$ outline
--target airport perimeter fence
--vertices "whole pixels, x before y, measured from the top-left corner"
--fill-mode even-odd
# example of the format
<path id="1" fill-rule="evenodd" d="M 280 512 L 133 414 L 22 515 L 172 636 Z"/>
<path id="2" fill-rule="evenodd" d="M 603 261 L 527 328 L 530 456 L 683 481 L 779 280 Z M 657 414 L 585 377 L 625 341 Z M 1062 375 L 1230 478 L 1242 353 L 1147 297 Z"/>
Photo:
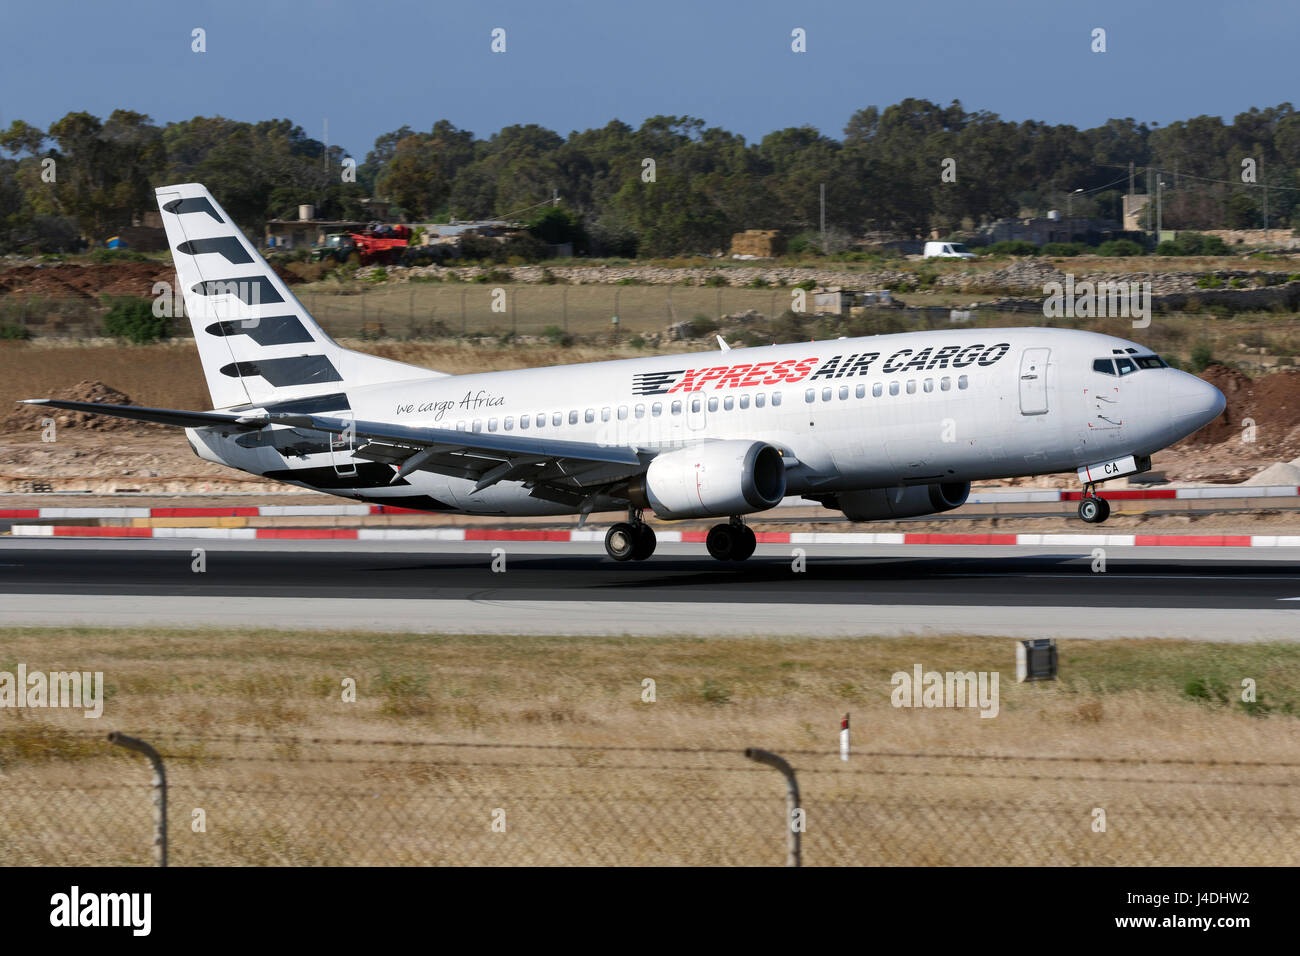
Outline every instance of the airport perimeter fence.
<path id="1" fill-rule="evenodd" d="M 359 288 L 348 293 L 299 286 L 293 289 L 310 313 L 330 335 L 341 338 L 420 340 L 460 336 L 540 336 L 557 339 L 567 334 L 625 339 L 659 333 L 702 316 L 716 324 L 742 328 L 750 321 L 775 318 L 791 306 L 790 290 L 725 287 L 620 286 L 616 285 L 553 286 L 515 283 L 406 283 Z M 90 338 L 101 336 L 107 306 L 93 297 L 12 293 L 0 296 L 0 327 L 9 327 L 9 335 Z M 881 332 L 950 325 L 950 308 L 907 309 L 876 308 Z M 184 318 L 172 321 L 171 334 L 182 338 L 192 334 Z"/>
<path id="2" fill-rule="evenodd" d="M 732 345 L 764 345 L 769 323 L 790 307 L 789 289 L 654 286 L 439 283 L 408 283 L 367 287 L 348 293 L 295 286 L 296 293 L 327 333 L 338 339 L 412 341 L 532 338 L 559 345 L 579 338 L 588 342 L 625 343 L 657 334 L 661 343 L 684 336 L 700 344 L 712 345 L 714 326 L 727 328 Z M 1035 310 L 924 306 L 903 308 L 874 307 L 855 318 L 843 317 L 844 334 L 877 334 L 935 329 L 1056 325 L 1094 329 L 1128 337 L 1135 334 L 1129 319 L 1052 319 Z M 1195 339 L 1210 341 L 1218 351 L 1270 345 L 1284 355 L 1293 355 L 1300 332 L 1300 315 L 1267 315 L 1222 322 L 1212 313 L 1164 313 L 1139 337 L 1158 351 L 1178 351 Z M 15 293 L 0 295 L 0 338 L 44 337 L 70 340 L 101 338 L 106 307 L 95 298 Z M 181 317 L 171 321 L 170 334 L 179 340 L 191 336 L 190 324 Z"/>
<path id="3" fill-rule="evenodd" d="M 160 792 L 148 760 L 91 735 L 64 734 L 0 768 L 0 862 L 12 865 L 150 865 L 163 846 L 172 865 L 784 865 L 796 831 L 803 865 L 1294 865 L 1300 862 L 1300 763 L 881 752 L 855 753 L 848 761 L 821 751 L 783 751 L 797 773 L 798 799 L 792 815 L 782 774 L 734 749 L 645 748 L 590 745 L 530 745 L 141 734 L 158 747 L 166 771 L 165 835 L 156 835 Z"/>

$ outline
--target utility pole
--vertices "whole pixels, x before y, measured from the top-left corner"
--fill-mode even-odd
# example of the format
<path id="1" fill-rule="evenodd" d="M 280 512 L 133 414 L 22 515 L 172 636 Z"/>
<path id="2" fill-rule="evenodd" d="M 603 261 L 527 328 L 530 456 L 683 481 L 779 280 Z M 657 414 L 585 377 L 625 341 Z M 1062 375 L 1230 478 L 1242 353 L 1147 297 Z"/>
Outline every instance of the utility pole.
<path id="1" fill-rule="evenodd" d="M 1146 192 L 1148 199 L 1146 212 L 1147 228 L 1150 233 L 1154 224 L 1154 190 L 1153 175 L 1154 171 L 1151 167 L 1147 167 L 1146 174 Z"/>
<path id="2" fill-rule="evenodd" d="M 1128 195 L 1131 197 L 1134 193 L 1135 166 L 1133 161 L 1129 161 L 1129 176 Z"/>
<path id="3" fill-rule="evenodd" d="M 1263 205 L 1264 227 L 1265 232 L 1267 233 L 1269 220 L 1268 205 L 1267 187 L 1262 166 L 1262 157 L 1259 166 L 1259 180 L 1263 190 Z M 1264 240 L 1267 241 L 1267 235 Z"/>
<path id="4" fill-rule="evenodd" d="M 1159 245 L 1162 228 L 1162 204 L 1164 182 L 1158 171 L 1157 173 L 1157 197 L 1156 220 L 1156 232 L 1155 236 L 1156 244 Z"/>
<path id="5" fill-rule="evenodd" d="M 829 251 L 827 248 L 826 239 L 825 206 L 825 184 L 820 184 L 820 224 L 821 244 L 822 254 L 827 255 Z"/>

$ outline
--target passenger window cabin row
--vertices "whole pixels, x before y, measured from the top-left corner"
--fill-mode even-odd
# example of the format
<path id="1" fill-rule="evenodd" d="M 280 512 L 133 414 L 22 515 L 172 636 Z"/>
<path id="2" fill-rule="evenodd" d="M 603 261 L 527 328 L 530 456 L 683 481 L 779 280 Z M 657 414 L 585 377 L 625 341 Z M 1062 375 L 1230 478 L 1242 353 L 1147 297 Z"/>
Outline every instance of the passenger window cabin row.
<path id="1" fill-rule="evenodd" d="M 539 429 L 578 424 L 580 419 L 585 423 L 596 423 L 598 413 L 600 422 L 608 422 L 616 415 L 618 421 L 664 416 L 666 409 L 669 415 L 679 416 L 685 412 L 688 403 L 684 400 L 674 400 L 669 403 L 659 402 L 631 406 L 621 405 L 616 409 L 605 407 L 598 410 L 589 408 L 582 412 L 571 410 L 564 412 L 541 413 L 519 416 L 516 424 L 515 416 L 507 416 L 499 422 L 496 418 L 488 419 L 485 426 L 488 432 L 498 432 L 498 426 L 505 431 Z M 708 411 L 740 409 L 774 407 L 782 405 L 782 392 L 775 391 L 771 393 L 744 394 L 739 396 L 710 397 L 706 400 L 697 397 L 689 400 L 689 413 L 698 414 L 707 406 Z M 455 427 L 457 431 L 482 432 L 484 427 L 483 420 L 457 421 Z"/>
<path id="2" fill-rule="evenodd" d="M 505 431 L 539 429 L 578 424 L 580 420 L 587 424 L 595 423 L 598 415 L 601 422 L 609 422 L 613 416 L 622 421 L 631 418 L 659 417 L 666 413 L 676 416 L 685 413 L 686 400 L 674 400 L 669 403 L 657 402 L 632 406 L 604 407 L 599 410 L 588 408 L 581 412 L 574 410 L 518 416 L 517 424 L 514 416 L 507 416 L 500 420 L 493 418 L 486 420 L 486 431 L 497 432 L 499 427 Z M 706 399 L 696 397 L 689 399 L 689 413 L 698 414 L 706 407 L 709 412 L 754 408 L 775 407 L 782 405 L 782 391 L 744 395 L 711 396 Z M 850 385 L 821 388 L 821 400 L 830 401 L 838 394 L 839 400 L 847 400 L 851 393 Z M 481 420 L 458 421 L 455 426 L 456 431 L 482 432 L 485 422 Z M 952 378 L 945 376 L 937 380 L 939 391 L 950 391 L 955 383 Z M 926 393 L 934 392 L 936 380 L 927 378 L 921 381 L 921 390 Z M 866 398 L 867 386 L 863 382 L 851 391 L 857 399 Z M 884 393 L 884 383 L 876 382 L 871 387 L 871 396 L 880 398 Z M 964 390 L 969 387 L 968 375 L 956 377 L 956 388 Z M 805 401 L 811 403 L 817 400 L 818 389 L 810 388 L 805 391 Z M 906 394 L 916 394 L 918 386 L 917 379 L 905 382 Z M 893 381 L 887 384 L 890 396 L 900 395 L 900 382 Z"/>
<path id="3" fill-rule="evenodd" d="M 847 384 L 837 388 L 824 386 L 820 391 L 822 401 L 831 401 L 838 393 L 838 399 L 847 400 L 850 396 L 850 388 Z M 950 391 L 953 387 L 953 380 L 947 376 L 938 379 L 939 391 Z M 921 391 L 928 393 L 935 391 L 935 380 L 931 378 L 921 379 Z M 914 394 L 918 391 L 918 380 L 912 379 L 906 381 L 903 386 L 907 395 Z M 884 393 L 885 387 L 884 383 L 878 382 L 871 386 L 871 397 L 881 397 Z M 900 382 L 891 380 L 888 384 L 888 395 L 895 396 L 900 394 Z M 814 403 L 817 399 L 818 389 L 810 388 L 805 391 L 805 403 Z M 967 375 L 961 375 L 956 378 L 956 387 L 961 390 L 969 388 L 969 379 Z M 866 397 L 866 383 L 856 385 L 853 393 L 855 397 L 860 399 Z"/>

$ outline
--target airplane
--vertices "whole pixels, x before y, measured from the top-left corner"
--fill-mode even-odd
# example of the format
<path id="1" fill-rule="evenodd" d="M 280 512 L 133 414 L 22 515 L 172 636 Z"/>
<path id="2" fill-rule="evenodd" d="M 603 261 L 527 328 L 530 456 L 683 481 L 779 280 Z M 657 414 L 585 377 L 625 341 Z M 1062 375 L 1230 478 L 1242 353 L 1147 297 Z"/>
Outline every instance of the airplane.
<path id="1" fill-rule="evenodd" d="M 452 375 L 345 349 L 327 335 L 202 184 L 179 184 L 155 190 L 213 407 L 199 412 L 35 398 L 26 403 L 179 426 L 198 457 L 280 482 L 346 498 L 424 511 L 503 516 L 577 515 L 627 511 L 605 534 L 605 552 L 616 561 L 645 560 L 657 543 L 645 512 L 664 520 L 719 518 L 706 537 L 707 552 L 720 561 L 743 561 L 753 554 L 757 538 L 743 520 L 797 495 L 858 521 L 889 520 L 950 511 L 964 504 L 973 481 L 1076 471 L 1085 489 L 1077 514 L 1087 524 L 1105 521 L 1111 509 L 1097 491 L 1099 482 L 1149 470 L 1152 456 L 1220 416 L 1226 399 L 1214 386 L 1169 365 L 1145 346 L 1109 335 L 1058 328 L 952 329 L 731 349 L 561 366 Z"/>

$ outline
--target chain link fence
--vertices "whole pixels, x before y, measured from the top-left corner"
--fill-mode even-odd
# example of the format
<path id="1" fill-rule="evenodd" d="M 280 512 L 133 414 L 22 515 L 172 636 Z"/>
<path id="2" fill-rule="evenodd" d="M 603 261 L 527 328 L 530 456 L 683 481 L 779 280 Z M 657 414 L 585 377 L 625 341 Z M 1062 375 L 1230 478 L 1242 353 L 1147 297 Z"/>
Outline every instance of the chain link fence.
<path id="1" fill-rule="evenodd" d="M 794 304 L 789 288 L 697 287 L 650 285 L 549 285 L 493 282 L 357 284 L 346 290 L 298 286 L 293 291 L 321 326 L 334 337 L 413 340 L 457 336 L 520 336 L 605 335 L 613 338 L 660 333 L 696 321 L 737 326 L 779 316 Z M 50 336 L 68 338 L 100 337 L 107 306 L 94 297 L 12 293 L 0 296 L 0 325 L 10 337 Z M 926 328 L 929 310 L 878 309 L 882 318 Z M 184 317 L 172 320 L 171 333 L 180 338 L 192 334 Z M 947 323 L 950 310 L 937 309 L 934 315 Z"/>
<path id="2" fill-rule="evenodd" d="M 161 751 L 168 781 L 168 860 L 177 865 L 783 865 L 792 824 L 801 837 L 803 865 L 1294 865 L 1300 861 L 1300 763 L 1200 761 L 878 752 L 854 754 L 848 762 L 820 751 L 782 751 L 797 773 L 801 804 L 791 818 L 781 774 L 730 749 L 633 748 L 141 734 Z M 0 768 L 0 859 L 11 865 L 148 865 L 155 862 L 155 795 L 148 761 L 95 738 L 71 736 L 48 751 Z"/>
<path id="3" fill-rule="evenodd" d="M 661 345 L 681 339 L 712 345 L 714 331 L 724 329 L 732 345 L 771 344 L 780 320 L 792 305 L 791 288 L 767 288 L 597 284 L 577 285 L 458 282 L 410 283 L 363 284 L 344 290 L 298 285 L 294 291 L 325 331 L 335 338 L 384 341 L 489 340 L 534 339 L 558 345 L 577 341 L 607 344 L 645 342 Z M 809 300 L 799 334 L 814 337 L 881 334 L 938 329 L 1053 325 L 1091 329 L 1137 339 L 1163 354 L 1185 354 L 1195 341 L 1219 356 L 1257 370 L 1294 362 L 1300 351 L 1300 316 L 1289 314 L 1238 315 L 1229 323 L 1215 313 L 1161 313 L 1139 332 L 1127 318 L 1065 319 L 1045 317 L 1041 308 L 973 307 L 968 303 L 901 308 L 873 307 L 831 318 L 817 316 Z M 95 298 L 13 292 L 0 296 L 0 339 L 44 337 L 75 341 L 102 337 L 106 306 Z M 190 324 L 182 317 L 171 320 L 171 336 L 181 339 L 191 336 Z"/>

